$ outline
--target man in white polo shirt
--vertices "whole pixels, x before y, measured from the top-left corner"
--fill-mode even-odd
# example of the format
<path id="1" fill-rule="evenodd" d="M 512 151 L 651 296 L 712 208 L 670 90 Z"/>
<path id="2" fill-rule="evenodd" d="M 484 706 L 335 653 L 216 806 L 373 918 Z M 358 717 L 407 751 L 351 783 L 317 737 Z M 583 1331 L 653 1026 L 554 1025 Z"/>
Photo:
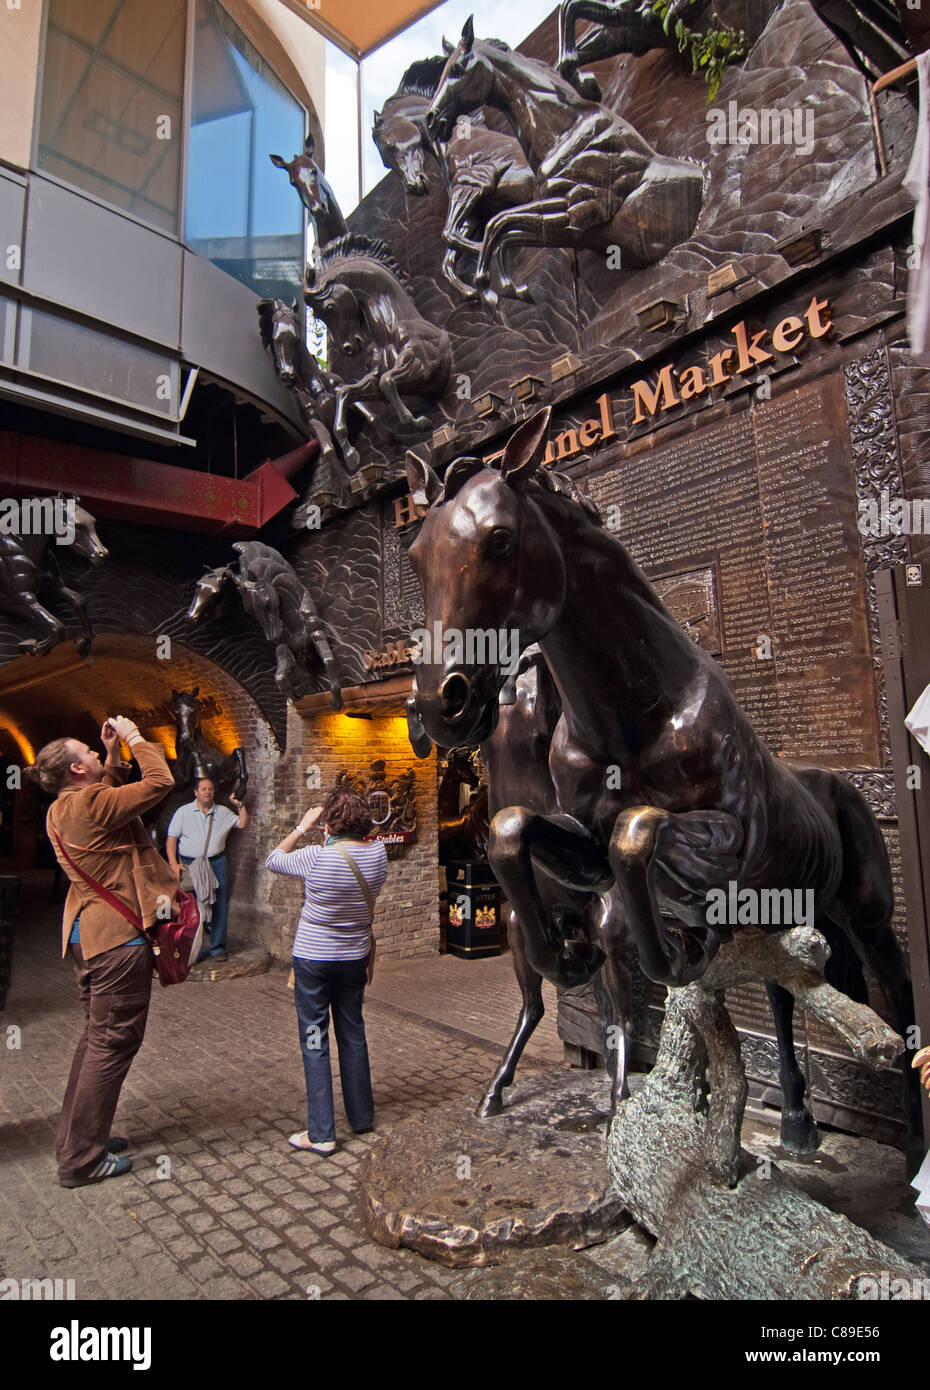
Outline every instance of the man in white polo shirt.
<path id="1" fill-rule="evenodd" d="M 230 830 L 247 828 L 249 818 L 246 806 L 231 794 L 229 798 L 238 813 L 214 802 L 214 783 L 206 777 L 195 782 L 195 801 L 177 809 L 170 822 L 166 842 L 167 858 L 173 870 L 180 876 L 183 867 L 203 857 L 206 848 L 208 861 L 216 880 L 215 896 L 208 928 L 210 935 L 210 959 L 221 961 L 228 959 L 226 947 L 228 886 L 225 846 Z"/>

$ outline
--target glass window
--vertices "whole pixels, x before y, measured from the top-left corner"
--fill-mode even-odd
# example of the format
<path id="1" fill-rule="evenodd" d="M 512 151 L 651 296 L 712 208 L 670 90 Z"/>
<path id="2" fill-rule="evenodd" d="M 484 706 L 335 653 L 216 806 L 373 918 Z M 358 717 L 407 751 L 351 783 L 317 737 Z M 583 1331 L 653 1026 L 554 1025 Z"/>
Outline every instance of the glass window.
<path id="1" fill-rule="evenodd" d="M 269 155 L 276 152 L 288 160 L 303 148 L 305 116 L 301 107 L 215 0 L 197 0 L 187 187 L 186 239 L 188 246 L 264 297 L 294 298 L 302 280 L 303 208 L 285 173 L 272 165 Z"/>
<path id="2" fill-rule="evenodd" d="M 48 0 L 48 19 L 40 117 L 38 167 L 169 232 L 177 235 L 186 17 L 186 0 Z"/>

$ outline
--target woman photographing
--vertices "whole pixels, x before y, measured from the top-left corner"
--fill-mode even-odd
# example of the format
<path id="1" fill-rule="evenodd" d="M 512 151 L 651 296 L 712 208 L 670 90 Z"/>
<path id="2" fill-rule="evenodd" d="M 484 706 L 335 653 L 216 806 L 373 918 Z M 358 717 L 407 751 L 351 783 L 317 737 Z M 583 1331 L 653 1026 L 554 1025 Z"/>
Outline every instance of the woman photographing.
<path id="1" fill-rule="evenodd" d="M 329 1155 L 335 1148 L 335 1125 L 328 1027 L 331 1012 L 338 1050 L 342 1093 L 348 1122 L 356 1134 L 373 1128 L 374 1116 L 369 1061 L 362 1010 L 363 995 L 373 951 L 371 924 L 376 898 L 386 879 L 387 859 L 383 844 L 365 840 L 373 826 L 366 802 L 356 794 L 333 791 L 321 807 L 313 807 L 269 855 L 264 866 L 272 872 L 304 879 L 305 894 L 293 948 L 295 995 L 307 1088 L 308 1130 L 290 1136 L 291 1147 Z M 324 844 L 297 848 L 314 826 L 323 830 Z"/>

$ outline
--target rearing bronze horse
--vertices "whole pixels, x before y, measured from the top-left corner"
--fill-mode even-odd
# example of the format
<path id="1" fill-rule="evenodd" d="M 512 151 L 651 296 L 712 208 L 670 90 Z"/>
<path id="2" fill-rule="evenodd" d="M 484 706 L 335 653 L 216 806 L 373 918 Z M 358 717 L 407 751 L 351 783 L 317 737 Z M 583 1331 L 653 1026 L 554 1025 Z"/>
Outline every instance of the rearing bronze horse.
<path id="1" fill-rule="evenodd" d="M 887 854 L 878 825 L 862 795 L 842 775 L 815 768 L 791 768 L 769 752 L 736 702 L 722 669 L 676 624 L 620 541 L 602 527 L 595 506 L 566 479 L 542 467 L 550 411 L 541 411 L 511 436 L 497 469 L 477 459 L 458 459 L 442 483 L 432 470 L 408 454 L 408 480 L 432 504 L 410 554 L 424 594 L 428 629 L 515 634 L 519 647 L 539 642 L 564 706 L 548 759 L 560 811 L 546 815 L 516 804 L 499 811 L 492 822 L 489 858 L 525 934 L 527 957 L 537 972 L 570 987 L 590 978 L 605 956 L 593 941 L 563 941 L 537 886 L 536 867 L 570 887 L 602 893 L 615 886 L 645 974 L 661 984 L 684 985 L 701 977 L 719 947 L 743 921 L 709 919 L 709 891 L 737 884 L 740 890 L 813 893 L 816 925 L 836 950 L 846 940 L 879 979 L 902 1034 L 914 1019 L 909 983 L 890 924 L 894 896 Z M 482 642 L 483 661 L 468 660 L 469 644 L 447 643 L 433 662 L 420 664 L 415 681 L 415 706 L 426 731 L 440 746 L 484 740 L 494 726 L 507 669 L 486 659 L 490 644 Z"/>

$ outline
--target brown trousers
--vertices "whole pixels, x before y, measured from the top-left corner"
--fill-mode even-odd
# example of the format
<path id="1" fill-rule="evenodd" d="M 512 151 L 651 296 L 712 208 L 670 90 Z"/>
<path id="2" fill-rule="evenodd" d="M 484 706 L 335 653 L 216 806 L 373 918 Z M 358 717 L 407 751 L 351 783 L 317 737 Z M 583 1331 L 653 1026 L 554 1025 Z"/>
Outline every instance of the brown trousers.
<path id="1" fill-rule="evenodd" d="M 106 1147 L 122 1084 L 143 1039 L 151 995 L 153 963 L 149 945 L 118 946 L 85 961 L 80 946 L 70 946 L 85 1017 L 85 1027 L 74 1056 L 55 1144 L 59 1177 L 87 1177 L 106 1154 Z"/>

